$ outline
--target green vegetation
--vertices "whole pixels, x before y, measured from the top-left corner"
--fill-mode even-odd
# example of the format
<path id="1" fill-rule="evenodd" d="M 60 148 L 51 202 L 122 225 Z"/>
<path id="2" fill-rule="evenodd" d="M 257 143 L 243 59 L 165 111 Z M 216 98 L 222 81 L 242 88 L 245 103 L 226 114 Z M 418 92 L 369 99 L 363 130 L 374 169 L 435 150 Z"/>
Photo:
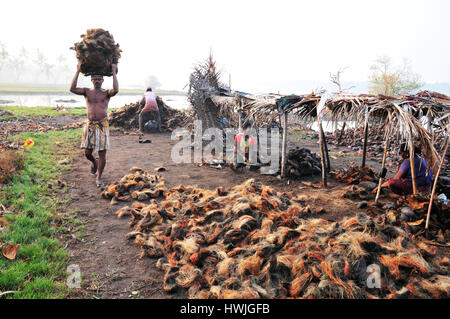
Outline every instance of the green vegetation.
<path id="1" fill-rule="evenodd" d="M 0 106 L 0 109 L 13 113 L 15 115 L 6 115 L 0 116 L 0 120 L 6 120 L 14 118 L 29 117 L 45 116 L 68 115 L 78 115 L 82 116 L 86 115 L 86 107 L 74 108 L 66 108 L 66 112 L 58 112 L 55 107 L 48 107 L 38 106 L 34 107 L 18 106 Z"/>
<path id="2" fill-rule="evenodd" d="M 23 143 L 27 138 L 31 138 L 35 142 L 34 146 L 24 151 L 24 169 L 15 176 L 11 177 L 8 184 L 4 185 L 0 188 L 0 202 L 15 214 L 4 214 L 8 225 L 0 234 L 0 240 L 5 244 L 20 244 L 15 261 L 11 261 L 0 255 L 0 291 L 15 291 L 14 294 L 6 295 L 2 298 L 63 298 L 69 293 L 65 285 L 68 259 L 68 253 L 58 238 L 66 229 L 76 221 L 73 217 L 68 217 L 59 212 L 60 208 L 67 204 L 68 199 L 61 195 L 55 196 L 58 180 L 69 168 L 57 163 L 62 159 L 70 159 L 74 153 L 73 145 L 80 139 L 80 130 L 69 130 L 43 133 L 24 133 L 12 138 Z M 61 146 L 57 146 L 57 142 L 61 142 Z"/>
<path id="3" fill-rule="evenodd" d="M 381 94 L 389 96 L 396 96 L 400 94 L 410 94 L 422 87 L 424 85 L 420 81 L 420 75 L 412 71 L 411 64 L 407 59 L 404 59 L 401 67 L 394 68 L 392 65 L 390 56 L 380 56 L 370 68 L 372 72 L 369 79 L 370 80 L 369 93 L 376 94 Z"/>

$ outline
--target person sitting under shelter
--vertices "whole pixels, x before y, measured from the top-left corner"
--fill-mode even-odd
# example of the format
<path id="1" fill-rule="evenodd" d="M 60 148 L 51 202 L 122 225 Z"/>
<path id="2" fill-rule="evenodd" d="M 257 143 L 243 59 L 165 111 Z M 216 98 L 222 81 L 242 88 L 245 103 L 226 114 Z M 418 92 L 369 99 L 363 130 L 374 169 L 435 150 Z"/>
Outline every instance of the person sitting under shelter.
<path id="1" fill-rule="evenodd" d="M 391 191 L 399 195 L 407 195 L 413 193 L 412 180 L 410 155 L 408 145 L 405 143 L 400 146 L 399 153 L 403 160 L 399 166 L 396 175 L 381 185 L 381 187 L 389 187 Z M 432 174 L 428 170 L 427 162 L 420 156 L 421 150 L 417 147 L 415 147 L 414 162 L 416 181 L 416 185 L 419 192 L 424 192 L 429 191 L 433 180 Z"/>

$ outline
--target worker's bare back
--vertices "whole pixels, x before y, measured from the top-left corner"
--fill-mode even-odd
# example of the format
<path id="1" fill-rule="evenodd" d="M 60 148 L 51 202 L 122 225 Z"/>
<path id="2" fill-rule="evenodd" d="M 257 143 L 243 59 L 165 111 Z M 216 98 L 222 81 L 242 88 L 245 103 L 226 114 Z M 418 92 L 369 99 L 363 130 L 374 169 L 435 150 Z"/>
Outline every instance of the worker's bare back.
<path id="1" fill-rule="evenodd" d="M 87 108 L 87 116 L 89 120 L 94 121 L 98 121 L 103 119 L 107 117 L 107 111 L 110 98 L 108 91 L 101 89 L 85 89 L 85 96 Z"/>

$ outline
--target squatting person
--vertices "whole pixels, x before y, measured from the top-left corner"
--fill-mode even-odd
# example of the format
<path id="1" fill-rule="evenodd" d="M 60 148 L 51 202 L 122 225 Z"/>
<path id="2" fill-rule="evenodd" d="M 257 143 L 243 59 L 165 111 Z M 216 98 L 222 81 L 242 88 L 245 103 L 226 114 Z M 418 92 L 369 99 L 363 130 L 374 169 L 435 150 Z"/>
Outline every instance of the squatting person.
<path id="1" fill-rule="evenodd" d="M 152 114 L 154 114 L 158 123 L 158 129 L 160 133 L 161 131 L 161 121 L 160 114 L 158 106 L 156 99 L 156 95 L 152 92 L 151 86 L 147 87 L 146 91 L 141 100 L 140 103 L 144 107 L 140 113 L 139 116 L 139 133 L 143 133 L 144 118 L 148 119 Z"/>
<path id="2" fill-rule="evenodd" d="M 77 83 L 81 65 L 78 62 L 77 71 L 71 85 L 70 91 L 75 94 L 84 96 L 86 100 L 87 110 L 87 121 L 83 129 L 81 145 L 81 149 L 85 149 L 85 155 L 88 160 L 92 162 L 91 173 L 96 175 L 96 181 L 97 187 L 102 187 L 105 185 L 102 179 L 102 175 L 106 162 L 106 153 L 110 146 L 109 137 L 109 125 L 107 117 L 107 111 L 110 98 L 119 92 L 118 80 L 116 75 L 117 69 L 117 64 L 112 64 L 113 82 L 113 88 L 109 90 L 102 89 L 102 85 L 104 81 L 103 76 L 99 75 L 91 75 L 91 81 L 94 87 L 92 89 L 86 88 L 78 88 Z M 95 159 L 93 155 L 94 151 L 98 152 L 98 159 Z"/>
<path id="3" fill-rule="evenodd" d="M 399 154 L 402 158 L 402 161 L 394 178 L 388 180 L 380 186 L 383 187 L 389 187 L 392 192 L 399 195 L 403 195 L 412 194 L 413 192 L 412 182 L 411 165 L 408 145 L 405 143 L 400 146 Z M 415 150 L 414 164 L 416 177 L 416 184 L 419 192 L 429 191 L 431 185 L 433 181 L 432 173 L 428 171 L 427 162 L 420 155 L 421 149 L 416 147 Z"/>

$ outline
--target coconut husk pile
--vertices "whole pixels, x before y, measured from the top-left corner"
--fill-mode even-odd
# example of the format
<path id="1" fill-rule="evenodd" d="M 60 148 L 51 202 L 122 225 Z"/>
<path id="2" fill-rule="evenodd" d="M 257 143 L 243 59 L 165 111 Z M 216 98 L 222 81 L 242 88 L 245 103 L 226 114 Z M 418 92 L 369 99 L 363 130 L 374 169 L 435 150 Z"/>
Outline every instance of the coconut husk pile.
<path id="1" fill-rule="evenodd" d="M 115 43 L 113 36 L 107 31 L 100 28 L 97 29 L 88 29 L 86 34 L 81 35 L 82 41 L 76 43 L 70 49 L 75 50 L 77 59 L 81 62 L 81 72 L 87 76 L 92 75 L 112 76 L 111 64 L 117 64 L 122 52 L 119 45 Z"/>
<path id="2" fill-rule="evenodd" d="M 319 175 L 321 174 L 321 162 L 319 158 L 313 153 L 309 149 L 296 147 L 298 148 L 289 150 L 287 155 L 286 172 L 288 178 L 299 178 L 304 176 Z"/>
<path id="3" fill-rule="evenodd" d="M 326 133 L 327 137 L 327 142 L 335 146 L 345 146 L 349 148 L 353 151 L 362 153 L 364 140 L 363 141 L 364 133 L 364 127 L 358 127 L 360 128 L 347 129 L 342 132 L 341 130 L 336 130 L 331 133 Z M 376 158 L 381 159 L 384 151 L 384 130 L 380 127 L 375 125 L 369 127 L 367 146 L 367 158 Z M 394 158 L 398 155 L 398 144 L 391 140 L 391 142 L 387 157 Z"/>
<path id="4" fill-rule="evenodd" d="M 385 215 L 390 218 L 392 223 L 396 225 L 401 225 L 408 231 L 416 235 L 422 235 L 425 231 L 426 220 L 430 199 L 430 195 L 410 195 L 405 198 L 403 197 L 397 200 L 394 207 L 387 209 Z M 429 232 L 428 237 L 430 237 L 442 245 L 447 245 L 450 241 L 450 205 L 439 199 L 435 198 L 433 202 L 430 218 Z"/>
<path id="5" fill-rule="evenodd" d="M 140 105 L 139 101 L 134 103 L 128 104 L 114 111 L 109 114 L 109 121 L 110 125 L 127 129 L 137 129 L 139 126 L 139 115 L 144 106 Z M 159 108 L 161 120 L 161 129 L 171 131 L 179 127 L 184 127 L 193 122 L 192 118 L 188 112 L 174 109 L 164 103 L 161 97 L 158 96 L 156 100 Z"/>
<path id="6" fill-rule="evenodd" d="M 371 169 L 367 166 L 363 167 L 359 166 L 351 166 L 347 169 L 335 170 L 330 172 L 330 176 L 340 182 L 348 184 L 358 184 L 361 182 L 366 181 L 373 182 L 377 182 L 377 174 Z"/>
<path id="7" fill-rule="evenodd" d="M 0 110 L 0 116 L 10 116 L 14 115 L 14 114 L 8 111 L 1 109 Z"/>
<path id="8" fill-rule="evenodd" d="M 153 201 L 149 204 L 137 202 L 116 212 L 119 217 L 130 215 L 133 231 L 126 236 L 141 247 L 141 257 L 158 258 L 157 267 L 164 272 L 163 287 L 166 292 L 173 292 L 179 289 L 186 289 L 189 298 L 397 298 L 405 297 L 430 298 L 450 297 L 449 259 L 436 256 L 436 248 L 410 237 L 403 229 L 393 226 L 388 220 L 378 217 L 373 219 L 362 214 L 336 222 L 331 222 L 321 219 L 304 219 L 315 214 L 314 210 L 305 205 L 304 196 L 278 192 L 251 179 L 234 187 L 211 190 L 188 186 L 175 186 L 165 193 L 162 202 Z M 368 288 L 368 266 L 376 264 L 380 271 L 381 288 Z"/>
<path id="9" fill-rule="evenodd" d="M 137 167 L 130 168 L 130 173 L 119 180 L 107 186 L 105 191 L 102 192 L 102 197 L 106 199 L 111 199 L 113 203 L 119 201 L 130 201 L 133 199 L 140 201 L 144 201 L 153 198 L 157 198 L 167 191 L 164 185 L 164 182 L 160 176 L 152 175 Z"/>

